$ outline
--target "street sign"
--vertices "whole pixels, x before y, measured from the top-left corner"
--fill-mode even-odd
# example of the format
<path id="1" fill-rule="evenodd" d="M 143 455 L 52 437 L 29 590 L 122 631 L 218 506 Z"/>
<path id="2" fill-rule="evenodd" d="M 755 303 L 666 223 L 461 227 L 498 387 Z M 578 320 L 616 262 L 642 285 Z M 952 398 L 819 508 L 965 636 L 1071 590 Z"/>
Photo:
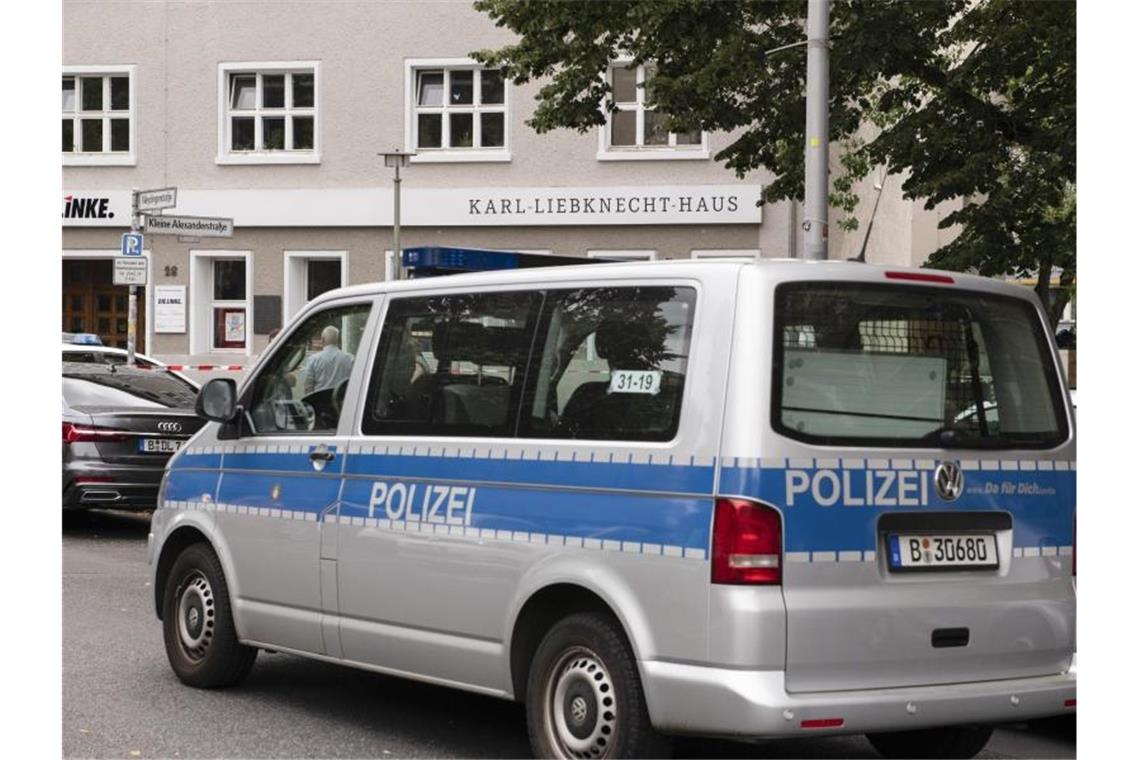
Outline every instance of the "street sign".
<path id="1" fill-rule="evenodd" d="M 159 234 L 204 237 L 233 237 L 234 223 L 232 218 L 223 218 L 188 216 L 158 215 L 147 215 L 145 228 L 146 234 Z"/>
<path id="2" fill-rule="evenodd" d="M 147 282 L 147 274 L 148 262 L 145 258 L 130 256 L 132 257 L 117 257 L 114 261 L 114 276 L 113 285 L 145 286 Z"/>
<path id="3" fill-rule="evenodd" d="M 130 233 L 124 233 L 121 238 L 121 255 L 137 257 L 142 256 L 144 247 L 144 236 L 139 233 L 132 232 Z"/>
<path id="4" fill-rule="evenodd" d="M 177 198 L 177 188 L 168 188 L 139 191 L 137 197 L 137 209 L 141 212 L 150 212 L 175 207 Z"/>

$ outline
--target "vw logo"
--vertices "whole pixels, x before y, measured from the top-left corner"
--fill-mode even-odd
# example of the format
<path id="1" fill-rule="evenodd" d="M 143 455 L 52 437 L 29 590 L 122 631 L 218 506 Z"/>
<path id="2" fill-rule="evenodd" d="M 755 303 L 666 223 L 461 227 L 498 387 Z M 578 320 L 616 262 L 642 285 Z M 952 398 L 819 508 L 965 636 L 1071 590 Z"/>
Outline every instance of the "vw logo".
<path id="1" fill-rule="evenodd" d="M 951 461 L 943 461 L 937 467 L 934 474 L 935 488 L 940 498 L 946 501 L 954 501 L 961 495 L 964 485 L 964 476 L 957 462 Z"/>
<path id="2" fill-rule="evenodd" d="M 570 708 L 571 716 L 575 724 L 580 724 L 584 722 L 588 713 L 588 707 L 585 699 L 581 696 L 577 696 L 571 701 Z"/>
<path id="3" fill-rule="evenodd" d="M 157 427 L 160 432 L 177 433 L 182 431 L 182 426 L 179 422 L 163 421 L 158 423 Z"/>

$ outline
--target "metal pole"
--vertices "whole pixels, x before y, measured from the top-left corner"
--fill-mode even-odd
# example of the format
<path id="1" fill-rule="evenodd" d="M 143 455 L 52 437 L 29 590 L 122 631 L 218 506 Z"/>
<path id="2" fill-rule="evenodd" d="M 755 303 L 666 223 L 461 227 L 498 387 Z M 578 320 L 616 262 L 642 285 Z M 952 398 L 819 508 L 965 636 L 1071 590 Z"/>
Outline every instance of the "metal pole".
<path id="1" fill-rule="evenodd" d="M 885 182 L 885 178 L 875 185 L 877 192 L 875 201 L 862 244 L 859 255 L 853 260 L 861 262 L 866 262 L 866 251 L 874 220 L 882 193 Z"/>
<path id="2" fill-rule="evenodd" d="M 394 210 L 393 233 L 393 245 L 397 280 L 402 269 L 402 255 L 400 243 L 401 201 L 401 184 L 399 160 L 397 160 L 395 168 L 394 189 Z"/>
<path id="3" fill-rule="evenodd" d="M 829 97 L 829 0 L 808 0 L 807 21 L 807 71 L 805 147 L 804 258 L 810 260 L 827 259 L 829 123 L 828 105 Z"/>
<path id="4" fill-rule="evenodd" d="M 129 285 L 129 296 L 127 334 L 127 366 L 134 366 L 136 356 L 137 308 L 137 286 Z M 132 189 L 131 196 L 131 233 L 138 233 L 140 226 L 138 203 L 138 189 Z"/>

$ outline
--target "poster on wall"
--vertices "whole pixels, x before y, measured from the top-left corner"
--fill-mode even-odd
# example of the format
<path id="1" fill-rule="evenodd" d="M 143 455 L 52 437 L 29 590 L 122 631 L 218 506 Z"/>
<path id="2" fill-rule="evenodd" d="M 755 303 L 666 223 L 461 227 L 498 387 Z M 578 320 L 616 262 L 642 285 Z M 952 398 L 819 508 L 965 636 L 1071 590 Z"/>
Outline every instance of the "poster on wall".
<path id="1" fill-rule="evenodd" d="M 214 341 L 213 348 L 220 349 L 244 349 L 246 336 L 246 312 L 244 308 L 237 308 L 215 307 L 214 312 Z"/>
<path id="2" fill-rule="evenodd" d="M 154 333 L 186 333 L 186 285 L 160 285 L 154 287 Z"/>
<path id="3" fill-rule="evenodd" d="M 243 309 L 240 311 L 227 311 L 225 315 L 224 341 L 227 343 L 244 343 L 245 339 L 245 313 Z"/>

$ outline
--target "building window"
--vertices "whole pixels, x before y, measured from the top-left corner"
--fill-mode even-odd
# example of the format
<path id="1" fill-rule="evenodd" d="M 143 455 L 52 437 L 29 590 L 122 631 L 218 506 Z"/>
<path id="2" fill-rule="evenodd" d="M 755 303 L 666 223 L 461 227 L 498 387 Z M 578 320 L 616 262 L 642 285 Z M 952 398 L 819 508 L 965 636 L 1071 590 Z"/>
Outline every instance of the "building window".
<path id="1" fill-rule="evenodd" d="M 624 261 L 645 261 L 654 260 L 658 257 L 656 250 L 648 249 L 591 249 L 587 251 L 587 258 L 600 258 Z"/>
<path id="2" fill-rule="evenodd" d="M 133 66 L 115 67 L 65 67 L 62 79 L 62 151 L 65 165 L 131 165 L 135 164 L 133 119 L 134 115 Z"/>
<path id="3" fill-rule="evenodd" d="M 212 270 L 212 334 L 213 338 L 212 349 L 244 349 L 247 338 L 247 311 L 245 307 L 246 293 L 246 262 L 242 260 L 214 259 Z"/>
<path id="4" fill-rule="evenodd" d="M 327 291 L 342 287 L 347 284 L 347 251 L 285 251 L 284 282 L 284 316 L 287 321 L 298 313 L 305 304 Z"/>
<path id="5" fill-rule="evenodd" d="M 656 109 L 644 87 L 645 81 L 653 77 L 655 69 L 654 63 L 634 64 L 627 62 L 617 62 L 608 69 L 608 81 L 615 110 L 607 114 L 607 122 L 600 133 L 598 159 L 603 160 L 634 160 L 647 158 L 666 159 L 708 159 L 707 135 L 700 131 L 681 133 L 668 132 L 664 114 Z"/>
<path id="6" fill-rule="evenodd" d="M 296 62 L 275 64 L 222 64 L 219 68 L 219 163 L 319 163 L 319 74 L 317 64 Z"/>
<path id="7" fill-rule="evenodd" d="M 508 87 L 501 70 L 483 69 L 469 59 L 453 59 L 445 61 L 407 61 L 407 89 L 408 111 L 406 126 L 406 141 L 417 154 L 412 160 L 416 162 L 449 161 L 509 161 Z"/>
<path id="8" fill-rule="evenodd" d="M 248 353 L 252 343 L 251 269 L 250 254 L 246 251 L 191 251 L 190 305 L 193 310 L 190 334 L 190 353 L 206 353 L 215 351 Z"/>

